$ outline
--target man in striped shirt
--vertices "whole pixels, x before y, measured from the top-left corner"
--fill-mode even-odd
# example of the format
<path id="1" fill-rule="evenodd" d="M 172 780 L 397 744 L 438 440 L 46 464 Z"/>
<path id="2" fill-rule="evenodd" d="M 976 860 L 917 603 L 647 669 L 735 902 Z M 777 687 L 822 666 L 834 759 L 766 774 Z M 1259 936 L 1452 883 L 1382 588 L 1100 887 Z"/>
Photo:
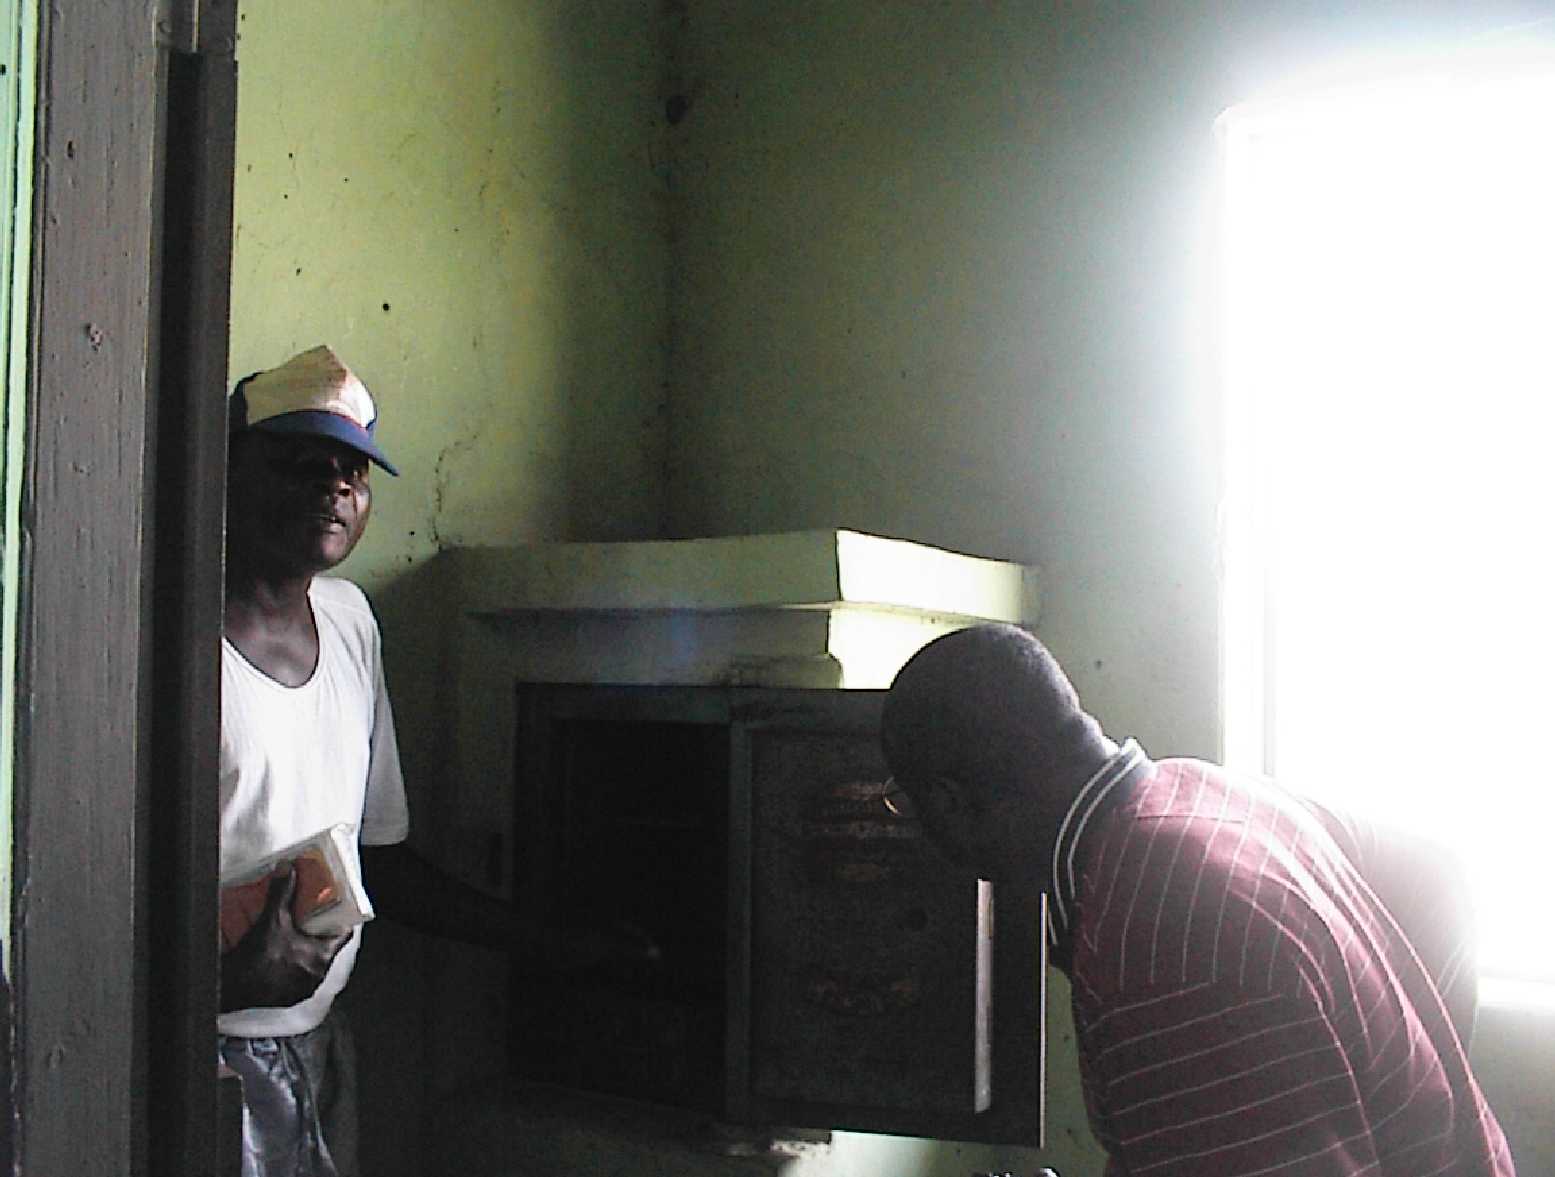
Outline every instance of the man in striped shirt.
<path id="1" fill-rule="evenodd" d="M 1010 890 L 1049 895 L 1053 960 L 1070 977 L 1083 1087 L 1093 1129 L 1110 1156 L 1109 1177 L 1352 1177 L 1512 1177 L 1515 1171 L 1503 1136 L 1470 1071 L 1463 1042 L 1433 977 L 1378 894 L 1406 889 L 1374 886 L 1362 869 L 1384 857 L 1363 832 L 1260 779 L 1233 776 L 1215 765 L 1184 759 L 1152 761 L 1131 741 L 1118 748 L 1084 710 L 1062 669 L 1039 642 L 1015 626 L 978 626 L 935 640 L 904 665 L 886 698 L 882 734 L 885 757 L 927 832 L 952 860 Z M 1451 947 L 1430 953 L 1439 970 L 1457 969 Z"/>

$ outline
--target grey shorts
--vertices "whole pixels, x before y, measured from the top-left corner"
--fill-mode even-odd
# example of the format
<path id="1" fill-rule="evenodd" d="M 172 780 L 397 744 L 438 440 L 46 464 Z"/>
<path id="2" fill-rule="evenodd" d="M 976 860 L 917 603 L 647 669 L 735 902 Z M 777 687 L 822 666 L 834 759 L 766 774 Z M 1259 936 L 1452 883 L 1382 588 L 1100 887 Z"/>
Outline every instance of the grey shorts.
<path id="1" fill-rule="evenodd" d="M 359 1177 L 357 1141 L 357 1086 L 355 1050 L 344 1015 L 336 1007 L 316 1029 L 300 1035 L 269 1038 L 218 1037 L 221 1058 L 241 1079 L 243 1090 L 243 1177 Z"/>

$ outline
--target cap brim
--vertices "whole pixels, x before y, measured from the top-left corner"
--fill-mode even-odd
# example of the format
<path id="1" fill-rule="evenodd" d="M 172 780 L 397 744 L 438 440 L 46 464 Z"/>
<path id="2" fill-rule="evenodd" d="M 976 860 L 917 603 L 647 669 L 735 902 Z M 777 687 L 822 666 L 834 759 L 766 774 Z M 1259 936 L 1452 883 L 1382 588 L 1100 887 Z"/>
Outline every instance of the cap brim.
<path id="1" fill-rule="evenodd" d="M 398 476 L 398 470 L 385 456 L 367 431 L 348 419 L 335 413 L 319 411 L 299 411 L 268 418 L 249 427 L 267 432 L 296 435 L 322 436 L 338 441 L 359 451 L 391 475 Z"/>

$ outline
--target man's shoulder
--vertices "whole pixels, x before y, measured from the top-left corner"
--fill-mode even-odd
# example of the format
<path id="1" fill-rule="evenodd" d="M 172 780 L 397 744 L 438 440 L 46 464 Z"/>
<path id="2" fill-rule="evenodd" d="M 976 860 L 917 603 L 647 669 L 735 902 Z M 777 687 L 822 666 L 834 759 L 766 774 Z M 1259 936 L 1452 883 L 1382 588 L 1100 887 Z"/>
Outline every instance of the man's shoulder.
<path id="1" fill-rule="evenodd" d="M 1298 874 L 1328 874 L 1335 853 L 1320 823 L 1296 798 L 1260 776 L 1229 771 L 1220 766 L 1194 759 L 1158 760 L 1115 817 L 1098 857 L 1104 874 L 1121 873 L 1149 879 L 1149 889 L 1161 899 L 1190 909 L 1210 905 L 1217 920 L 1240 903 L 1255 909 L 1249 919 L 1261 919 L 1259 889 L 1273 876 L 1285 876 L 1304 863 Z"/>
<path id="2" fill-rule="evenodd" d="M 1131 794 L 1130 815 L 1150 822 L 1162 818 L 1193 819 L 1209 830 L 1225 822 L 1240 823 L 1251 820 L 1261 824 L 1308 824 L 1315 816 L 1311 808 L 1294 795 L 1260 774 L 1234 771 L 1214 763 L 1190 758 L 1172 758 L 1155 761 Z"/>
<path id="3" fill-rule="evenodd" d="M 364 591 L 354 582 L 341 577 L 319 575 L 313 578 L 310 588 L 310 597 L 314 605 L 332 611 L 343 611 L 363 613 L 371 617 L 372 611 Z"/>
<path id="4" fill-rule="evenodd" d="M 316 611 L 347 632 L 376 636 L 378 632 L 377 621 L 367 597 L 361 588 L 353 582 L 339 577 L 315 576 L 310 587 L 310 598 Z"/>
<path id="5" fill-rule="evenodd" d="M 1090 865 L 1090 888 L 1079 904 L 1086 915 L 1086 968 L 1101 968 L 1114 988 L 1163 982 L 1185 985 L 1264 978 L 1259 984 L 1276 987 L 1293 983 L 1303 946 L 1322 935 L 1324 901 L 1310 875 L 1320 868 L 1306 843 L 1308 818 L 1290 797 L 1260 777 L 1232 772 L 1208 762 L 1181 759 L 1156 761 L 1114 817 Z"/>
<path id="6" fill-rule="evenodd" d="M 1224 815 L 1240 803 L 1245 805 L 1248 794 L 1248 782 L 1229 773 L 1219 765 L 1192 758 L 1168 758 L 1154 761 L 1131 793 L 1129 810 L 1133 818 L 1151 821 L 1167 817 L 1189 818 Z"/>

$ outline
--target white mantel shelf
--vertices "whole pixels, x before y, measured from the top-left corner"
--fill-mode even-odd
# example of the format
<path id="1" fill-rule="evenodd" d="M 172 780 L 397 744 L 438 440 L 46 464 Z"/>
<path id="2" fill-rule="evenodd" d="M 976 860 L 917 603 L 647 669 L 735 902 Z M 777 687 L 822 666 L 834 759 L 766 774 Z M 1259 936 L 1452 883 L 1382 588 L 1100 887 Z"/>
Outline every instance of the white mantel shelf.
<path id="1" fill-rule="evenodd" d="M 1034 621 L 1039 601 L 1035 568 L 849 530 L 829 529 L 752 535 L 658 541 L 540 544 L 508 548 L 470 548 L 454 552 L 467 613 L 488 616 L 533 612 L 604 612 L 873 609 L 1020 623 Z"/>

